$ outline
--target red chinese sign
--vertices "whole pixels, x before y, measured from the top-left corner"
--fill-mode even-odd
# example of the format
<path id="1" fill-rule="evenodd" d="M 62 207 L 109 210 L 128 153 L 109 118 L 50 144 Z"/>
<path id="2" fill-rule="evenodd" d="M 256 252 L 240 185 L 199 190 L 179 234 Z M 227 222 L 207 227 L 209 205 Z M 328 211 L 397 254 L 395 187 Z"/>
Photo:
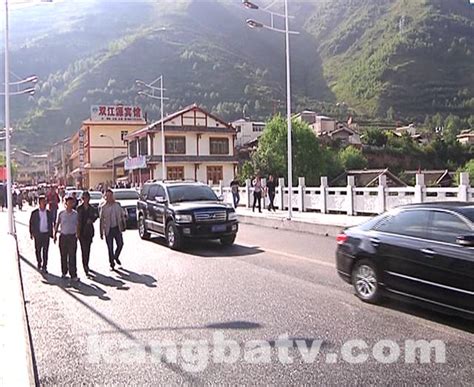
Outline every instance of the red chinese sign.
<path id="1" fill-rule="evenodd" d="M 141 108 L 137 106 L 110 105 L 109 105 L 95 105 L 91 107 L 91 121 L 138 121 L 143 120 L 143 113 Z"/>

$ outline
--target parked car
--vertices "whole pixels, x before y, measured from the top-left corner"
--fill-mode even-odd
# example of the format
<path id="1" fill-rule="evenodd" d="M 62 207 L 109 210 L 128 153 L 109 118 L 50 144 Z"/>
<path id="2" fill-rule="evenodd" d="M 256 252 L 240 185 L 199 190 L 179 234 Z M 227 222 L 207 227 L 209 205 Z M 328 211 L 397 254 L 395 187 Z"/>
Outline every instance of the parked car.
<path id="1" fill-rule="evenodd" d="M 126 189 L 113 189 L 114 197 L 117 202 L 121 205 L 125 212 L 127 220 L 127 227 L 137 227 L 137 203 L 139 198 L 139 194 L 136 190 L 131 188 L 130 189 L 124 188 Z"/>
<path id="2" fill-rule="evenodd" d="M 102 201 L 103 197 L 103 194 L 99 191 L 89 191 L 90 197 L 90 202 L 89 202 L 91 206 L 97 209 Z"/>
<path id="3" fill-rule="evenodd" d="M 173 249 L 180 249 L 185 243 L 187 239 L 199 239 L 220 240 L 221 244 L 228 246 L 234 243 L 238 230 L 237 215 L 231 206 L 220 201 L 212 189 L 204 184 L 192 182 L 148 182 L 143 186 L 138 203 L 138 225 L 140 237 L 147 240 L 152 233 L 165 237 L 169 247 Z"/>
<path id="4" fill-rule="evenodd" d="M 474 204 L 453 202 L 410 205 L 402 207 L 377 217 L 362 225 L 347 229 L 337 237 L 337 271 L 344 280 L 353 285 L 357 296 L 365 302 L 376 303 L 384 296 L 401 298 L 418 302 L 433 309 L 474 319 Z"/>

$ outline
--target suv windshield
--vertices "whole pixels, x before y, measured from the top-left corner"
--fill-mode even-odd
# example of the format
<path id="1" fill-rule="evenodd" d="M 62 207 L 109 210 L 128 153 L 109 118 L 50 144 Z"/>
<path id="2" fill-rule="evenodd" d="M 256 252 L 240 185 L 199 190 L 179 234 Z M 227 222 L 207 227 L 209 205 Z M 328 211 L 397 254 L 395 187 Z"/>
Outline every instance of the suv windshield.
<path id="1" fill-rule="evenodd" d="M 114 196 L 116 200 L 138 200 L 139 196 L 138 192 L 137 192 L 134 190 L 127 190 L 125 191 L 114 191 Z"/>
<path id="2" fill-rule="evenodd" d="M 187 185 L 179 185 L 177 186 L 172 186 L 168 187 L 168 191 L 169 197 L 171 203 L 183 202 L 192 201 L 218 201 L 217 197 L 213 190 L 209 186 Z"/>

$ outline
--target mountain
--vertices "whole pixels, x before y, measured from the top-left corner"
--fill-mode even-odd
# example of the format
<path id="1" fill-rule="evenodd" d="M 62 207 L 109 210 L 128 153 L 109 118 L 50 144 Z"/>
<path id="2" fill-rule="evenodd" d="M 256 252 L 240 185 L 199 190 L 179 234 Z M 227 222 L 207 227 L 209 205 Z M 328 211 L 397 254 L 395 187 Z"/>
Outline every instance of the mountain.
<path id="1" fill-rule="evenodd" d="M 35 73 L 40 77 L 35 97 L 12 97 L 12 116 L 15 121 L 15 142 L 32 150 L 42 150 L 52 143 L 74 132 L 89 114 L 90 105 L 102 103 L 141 104 L 151 120 L 159 117 L 159 101 L 138 96 L 135 79 L 150 81 L 164 73 L 166 93 L 165 112 L 173 112 L 183 106 L 196 102 L 227 120 L 245 116 L 262 119 L 285 108 L 285 56 L 284 35 L 265 30 L 251 30 L 244 24 L 247 17 L 267 21 L 268 17 L 262 12 L 245 10 L 240 0 L 140 0 L 132 1 L 82 0 L 66 0 L 56 3 L 13 9 L 11 18 L 12 70 L 19 77 Z M 465 0 L 320 0 L 316 1 L 290 0 L 291 12 L 295 17 L 290 25 L 301 33 L 291 37 L 293 109 L 312 108 L 329 113 L 337 112 L 336 103 L 342 102 L 362 115 L 385 118 L 389 109 L 399 118 L 424 119 L 426 114 L 451 113 L 466 117 L 474 112 L 474 41 L 474 10 Z M 278 2 L 274 10 L 283 11 Z"/>

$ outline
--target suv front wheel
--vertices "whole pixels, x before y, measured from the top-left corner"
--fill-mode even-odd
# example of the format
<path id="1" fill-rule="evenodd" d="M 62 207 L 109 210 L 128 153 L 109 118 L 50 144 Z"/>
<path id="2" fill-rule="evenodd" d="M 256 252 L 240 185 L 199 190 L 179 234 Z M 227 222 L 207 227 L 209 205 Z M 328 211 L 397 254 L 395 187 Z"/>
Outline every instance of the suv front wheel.
<path id="1" fill-rule="evenodd" d="M 182 244 L 182 238 L 177 229 L 173 221 L 171 221 L 167 223 L 166 230 L 166 239 L 168 247 L 174 250 L 178 250 L 181 248 Z"/>
<path id="2" fill-rule="evenodd" d="M 236 235 L 233 235 L 231 236 L 222 237 L 220 240 L 220 243 L 224 246 L 232 246 L 234 244 L 236 237 Z"/>
<path id="3" fill-rule="evenodd" d="M 150 238 L 150 234 L 147 230 L 146 228 L 145 217 L 142 215 L 140 215 L 138 221 L 138 225 L 139 235 L 141 239 L 147 240 Z"/>

